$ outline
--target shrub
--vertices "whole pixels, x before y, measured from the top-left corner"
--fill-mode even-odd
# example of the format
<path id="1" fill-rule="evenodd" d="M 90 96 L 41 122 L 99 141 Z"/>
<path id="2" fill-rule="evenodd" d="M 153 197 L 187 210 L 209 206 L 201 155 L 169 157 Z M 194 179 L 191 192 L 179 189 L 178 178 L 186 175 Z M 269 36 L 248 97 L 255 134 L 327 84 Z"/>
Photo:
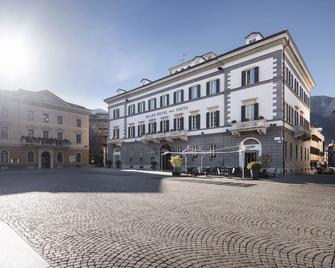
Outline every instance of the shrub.
<path id="1" fill-rule="evenodd" d="M 182 165 L 182 159 L 180 155 L 174 155 L 176 156 L 172 156 L 170 160 L 170 162 L 174 170 L 180 170 Z"/>
<path id="2" fill-rule="evenodd" d="M 249 164 L 248 162 L 247 169 L 252 170 L 256 170 L 262 168 L 262 164 L 258 162 L 250 162 Z"/>

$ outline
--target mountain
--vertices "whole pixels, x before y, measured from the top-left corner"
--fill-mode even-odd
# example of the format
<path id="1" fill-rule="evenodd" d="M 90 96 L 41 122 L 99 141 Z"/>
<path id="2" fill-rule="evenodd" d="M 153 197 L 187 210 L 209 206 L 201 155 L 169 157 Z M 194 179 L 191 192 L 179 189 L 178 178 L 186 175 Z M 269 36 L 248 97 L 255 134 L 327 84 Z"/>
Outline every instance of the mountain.
<path id="1" fill-rule="evenodd" d="M 335 98 L 327 96 L 311 96 L 311 123 L 323 129 L 322 133 L 325 135 L 325 145 L 331 142 L 332 139 L 335 139 Z"/>

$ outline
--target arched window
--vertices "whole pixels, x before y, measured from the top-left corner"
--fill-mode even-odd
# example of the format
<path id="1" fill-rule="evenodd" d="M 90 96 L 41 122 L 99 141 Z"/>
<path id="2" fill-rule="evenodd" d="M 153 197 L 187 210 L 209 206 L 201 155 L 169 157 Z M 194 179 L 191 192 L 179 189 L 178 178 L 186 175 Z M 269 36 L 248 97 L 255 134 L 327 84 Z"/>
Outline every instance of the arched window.
<path id="1" fill-rule="evenodd" d="M 0 162 L 3 163 L 8 163 L 9 161 L 9 154 L 7 150 L 1 150 L 0 155 Z"/>
<path id="2" fill-rule="evenodd" d="M 30 151 L 27 153 L 27 162 L 29 163 L 33 163 L 34 161 L 34 152 Z"/>
<path id="3" fill-rule="evenodd" d="M 62 163 L 63 161 L 63 153 L 62 152 L 58 152 L 57 155 L 57 161 L 58 163 Z"/>
<path id="4" fill-rule="evenodd" d="M 78 153 L 76 155 L 76 162 L 80 163 L 81 161 L 81 155 L 82 154 Z"/>

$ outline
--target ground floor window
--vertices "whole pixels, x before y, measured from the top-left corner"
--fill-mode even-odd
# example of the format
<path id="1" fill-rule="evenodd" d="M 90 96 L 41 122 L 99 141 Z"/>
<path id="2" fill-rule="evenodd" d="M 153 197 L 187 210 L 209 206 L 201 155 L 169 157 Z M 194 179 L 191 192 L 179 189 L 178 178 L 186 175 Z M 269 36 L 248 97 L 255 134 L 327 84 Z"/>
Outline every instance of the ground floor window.
<path id="1" fill-rule="evenodd" d="M 33 163 L 34 161 L 34 152 L 31 151 L 27 153 L 27 162 L 29 163 Z"/>
<path id="2" fill-rule="evenodd" d="M 81 155 L 82 154 L 78 153 L 76 155 L 76 162 L 79 163 L 81 162 Z"/>
<path id="3" fill-rule="evenodd" d="M 62 152 L 58 152 L 57 155 L 57 161 L 58 163 L 62 163 L 63 161 L 63 153 Z"/>
<path id="4" fill-rule="evenodd" d="M 1 150 L 0 155 L 0 162 L 3 163 L 8 163 L 9 161 L 9 154 L 7 150 Z"/>
<path id="5" fill-rule="evenodd" d="M 216 145 L 210 145 L 209 148 L 211 153 L 210 154 L 211 159 L 212 158 L 216 158 Z"/>

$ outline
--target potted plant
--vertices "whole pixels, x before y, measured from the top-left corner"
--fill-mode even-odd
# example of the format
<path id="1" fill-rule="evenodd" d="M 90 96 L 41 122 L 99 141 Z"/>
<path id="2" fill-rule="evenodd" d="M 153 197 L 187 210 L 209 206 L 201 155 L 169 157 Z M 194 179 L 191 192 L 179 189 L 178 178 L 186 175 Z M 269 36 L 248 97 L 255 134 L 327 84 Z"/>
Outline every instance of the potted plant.
<path id="1" fill-rule="evenodd" d="M 258 178 L 260 170 L 262 166 L 262 164 L 258 162 L 251 162 L 247 165 L 247 169 L 250 170 L 251 175 L 251 179 L 255 179 Z"/>
<path id="2" fill-rule="evenodd" d="M 121 160 L 118 159 L 116 162 L 116 167 L 119 168 L 120 168 L 122 163 Z"/>
<path id="3" fill-rule="evenodd" d="M 171 157 L 170 162 L 173 168 L 172 175 L 175 176 L 180 176 L 181 173 L 182 159 L 180 155 L 176 155 Z"/>

